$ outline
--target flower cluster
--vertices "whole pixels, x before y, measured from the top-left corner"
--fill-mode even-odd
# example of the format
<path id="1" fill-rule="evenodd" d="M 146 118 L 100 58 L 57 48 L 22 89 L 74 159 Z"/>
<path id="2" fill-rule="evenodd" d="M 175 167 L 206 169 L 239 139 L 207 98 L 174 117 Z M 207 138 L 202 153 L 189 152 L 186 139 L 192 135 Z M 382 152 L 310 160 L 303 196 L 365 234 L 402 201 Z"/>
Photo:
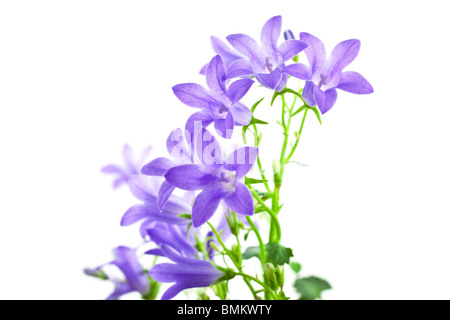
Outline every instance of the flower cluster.
<path id="1" fill-rule="evenodd" d="M 177 128 L 170 132 L 166 140 L 167 155 L 154 158 L 150 161 L 133 161 L 130 146 L 125 146 L 123 152 L 126 166 L 108 165 L 102 171 L 115 175 L 114 188 L 127 183 L 130 191 L 139 202 L 125 212 L 121 221 L 122 226 L 139 224 L 142 243 L 136 248 L 120 247 L 114 250 L 115 260 L 94 269 L 85 269 L 86 274 L 113 281 L 115 288 L 109 299 L 116 299 L 125 293 L 138 292 L 144 299 L 156 299 L 162 283 L 174 283 L 162 295 L 161 299 L 172 299 L 185 289 L 211 287 L 218 298 L 225 299 L 228 293 L 227 282 L 237 276 L 241 276 L 255 299 L 261 298 L 258 293 L 263 293 L 265 299 L 284 299 L 284 265 L 289 263 L 297 274 L 296 288 L 303 298 L 307 297 L 301 283 L 313 285 L 310 278 L 300 278 L 298 265 L 290 261 L 292 250 L 281 245 L 281 227 L 277 218 L 282 207 L 279 202 L 283 176 L 286 165 L 296 150 L 308 109 L 314 111 L 319 118 L 333 107 L 337 98 L 337 89 L 357 94 L 373 93 L 372 85 L 359 73 L 344 70 L 356 57 L 360 48 L 360 40 L 353 39 L 340 42 L 327 58 L 324 44 L 313 35 L 301 32 L 297 40 L 290 30 L 284 32 L 285 41 L 280 41 L 282 26 L 282 16 L 275 16 L 268 20 L 262 28 L 259 43 L 246 34 L 233 34 L 226 37 L 228 44 L 216 37 L 211 37 L 212 47 L 216 54 L 199 72 L 205 77 L 205 85 L 194 83 L 184 83 L 173 86 L 173 93 L 184 104 L 197 110 L 186 121 L 184 129 Z M 256 82 L 273 94 L 272 104 L 277 97 L 282 97 L 282 117 L 279 122 L 283 128 L 283 139 L 280 159 L 274 160 L 273 185 L 269 180 L 260 160 L 259 150 L 261 141 L 260 126 L 269 123 L 255 118 L 255 110 L 263 98 L 250 108 L 243 102 Z M 242 261 L 256 256 L 261 261 L 261 275 L 244 273 Z M 244 146 L 234 148 L 225 154 L 223 145 L 232 140 L 236 127 L 242 127 Z M 266 244 L 257 223 L 252 220 L 256 214 L 269 218 L 269 236 Z M 304 112 L 300 128 L 294 135 L 294 142 L 288 150 L 292 118 L 300 112 Z M 241 234 L 245 231 L 244 242 L 254 233 L 259 245 L 243 251 Z M 287 86 L 290 76 L 304 81 L 304 87 L 293 90 Z M 106 268 L 115 265 L 122 275 L 120 280 L 110 275 Z M 142 266 L 140 258 L 153 255 L 154 264 Z M 246 145 L 246 132 L 251 132 L 255 138 L 254 146 Z M 234 267 L 221 267 L 216 255 L 220 255 Z M 321 298 L 320 292 L 328 288 L 320 278 L 321 289 L 315 290 L 320 294 L 311 298 Z M 261 178 L 250 178 L 249 174 L 256 167 Z M 287 105 L 286 94 L 293 94 L 292 106 Z M 304 55 L 309 65 L 297 62 Z M 299 108 L 293 108 L 298 100 L 304 104 Z M 225 243 L 234 238 L 236 243 L 230 246 Z M 254 185 L 264 185 L 263 192 Z M 206 297 L 203 291 L 198 297 Z"/>

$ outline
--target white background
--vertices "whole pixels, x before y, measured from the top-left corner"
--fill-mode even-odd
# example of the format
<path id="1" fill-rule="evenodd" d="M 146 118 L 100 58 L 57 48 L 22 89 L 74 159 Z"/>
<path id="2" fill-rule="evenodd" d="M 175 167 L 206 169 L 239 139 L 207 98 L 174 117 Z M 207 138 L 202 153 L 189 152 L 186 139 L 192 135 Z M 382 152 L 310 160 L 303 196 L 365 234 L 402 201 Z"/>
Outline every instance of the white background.
<path id="1" fill-rule="evenodd" d="M 360 54 L 347 69 L 360 72 L 372 83 L 376 93 L 360 97 L 342 91 L 334 108 L 323 117 L 323 127 L 309 114 L 296 160 L 309 166 L 290 165 L 282 194 L 285 205 L 281 218 L 284 244 L 293 248 L 296 260 L 302 262 L 304 275 L 314 274 L 328 279 L 335 288 L 323 295 L 327 299 L 450 299 L 449 214 L 450 169 L 449 142 L 449 22 L 446 1 L 187 1 L 1 1 L 0 9 L 0 299 L 103 299 L 113 287 L 83 275 L 82 270 L 110 260 L 112 248 L 121 244 L 133 246 L 140 242 L 135 228 L 121 228 L 118 224 L 124 211 L 135 202 L 125 189 L 111 190 L 112 177 L 100 174 L 100 168 L 107 163 L 120 163 L 122 145 L 129 142 L 137 151 L 149 144 L 155 145 L 154 156 L 165 155 L 163 145 L 168 132 L 181 125 L 193 110 L 180 103 L 172 93 L 171 86 L 184 82 L 204 83 L 197 70 L 214 55 L 209 42 L 210 34 L 222 38 L 233 33 L 245 33 L 257 38 L 264 21 L 277 14 L 283 15 L 283 29 L 309 32 L 322 39 L 329 50 L 342 39 L 357 38 L 362 42 Z M 266 165 L 279 153 L 281 134 L 280 128 L 275 125 L 266 132 L 261 151 Z M 270 110 L 266 103 L 260 117 L 273 122 L 279 115 L 279 105 Z"/>

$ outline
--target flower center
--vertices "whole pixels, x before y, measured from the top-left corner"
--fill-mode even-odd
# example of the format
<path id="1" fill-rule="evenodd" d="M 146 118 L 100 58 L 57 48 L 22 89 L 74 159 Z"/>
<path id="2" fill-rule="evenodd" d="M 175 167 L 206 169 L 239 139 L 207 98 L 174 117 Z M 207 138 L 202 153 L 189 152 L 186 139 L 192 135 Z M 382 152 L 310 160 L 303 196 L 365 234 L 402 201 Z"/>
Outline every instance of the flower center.
<path id="1" fill-rule="evenodd" d="M 326 75 L 322 74 L 321 73 L 320 78 L 318 85 L 319 89 L 323 86 L 321 85 L 326 85 L 328 83 L 329 79 L 329 75 Z"/>
<path id="2" fill-rule="evenodd" d="M 270 74 L 271 73 L 273 72 L 273 66 L 270 62 L 270 58 L 268 57 L 265 58 L 265 63 L 264 68 L 268 70 Z"/>
<path id="3" fill-rule="evenodd" d="M 222 104 L 221 105 L 217 111 L 217 117 L 222 119 L 226 119 L 227 116 L 229 111 L 229 108 Z"/>
<path id="4" fill-rule="evenodd" d="M 217 182 L 218 182 L 228 189 L 233 190 L 235 189 L 234 183 L 235 173 L 234 171 L 222 170 L 224 171 L 221 171 Z"/>

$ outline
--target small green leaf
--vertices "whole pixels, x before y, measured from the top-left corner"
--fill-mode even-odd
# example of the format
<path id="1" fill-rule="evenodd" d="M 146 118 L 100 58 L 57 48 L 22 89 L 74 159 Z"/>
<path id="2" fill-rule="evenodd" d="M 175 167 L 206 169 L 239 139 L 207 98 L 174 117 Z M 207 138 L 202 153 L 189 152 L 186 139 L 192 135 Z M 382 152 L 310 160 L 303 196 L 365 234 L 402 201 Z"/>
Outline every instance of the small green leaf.
<path id="1" fill-rule="evenodd" d="M 314 108 L 309 108 L 313 110 L 316 115 L 316 117 L 317 117 L 320 124 L 322 125 L 322 122 L 320 112 L 317 107 L 312 107 Z"/>
<path id="2" fill-rule="evenodd" d="M 254 112 L 256 108 L 264 99 L 264 97 L 262 98 L 254 104 L 251 108 L 252 113 Z"/>
<path id="3" fill-rule="evenodd" d="M 257 119 L 253 117 L 251 123 L 252 124 L 270 124 L 267 122 L 263 121 L 259 119 Z"/>
<path id="4" fill-rule="evenodd" d="M 259 246 L 255 246 L 253 247 L 248 247 L 242 255 L 242 258 L 246 260 L 250 259 L 254 257 L 257 257 L 259 260 L 261 256 L 260 248 Z"/>
<path id="5" fill-rule="evenodd" d="M 298 110 L 294 112 L 291 116 L 291 118 L 299 113 L 305 109 L 309 107 L 305 105 L 302 106 L 298 108 L 300 109 L 296 109 Z"/>
<path id="6" fill-rule="evenodd" d="M 191 220 L 191 214 L 179 214 L 178 216 L 182 218 L 184 218 L 190 220 Z"/>
<path id="7" fill-rule="evenodd" d="M 242 137 L 245 144 L 247 144 L 246 139 L 246 131 L 248 130 L 249 126 L 248 124 L 247 126 L 243 126 L 242 129 Z"/>
<path id="8" fill-rule="evenodd" d="M 301 264 L 296 262 L 291 262 L 290 265 L 291 269 L 296 273 L 299 273 L 301 269 Z"/>
<path id="9" fill-rule="evenodd" d="M 245 177 L 245 183 L 246 185 L 251 184 L 255 184 L 264 183 L 268 182 L 268 180 L 264 180 L 256 179 Z"/>
<path id="10" fill-rule="evenodd" d="M 332 288 L 330 284 L 326 280 L 313 276 L 302 278 L 295 280 L 294 286 L 298 293 L 302 294 L 300 298 L 302 300 L 312 300 L 321 299 L 321 295 L 323 291 L 328 290 Z"/>
<path id="11" fill-rule="evenodd" d="M 272 107 L 275 100 L 281 93 L 279 92 L 274 92 L 273 96 L 272 97 L 270 106 L 271 105 Z"/>
<path id="12" fill-rule="evenodd" d="M 266 261 L 271 263 L 276 266 L 278 265 L 289 264 L 290 261 L 290 257 L 293 257 L 292 249 L 284 247 L 278 243 L 268 243 L 266 246 L 266 253 L 267 251 Z"/>
<path id="13" fill-rule="evenodd" d="M 290 93 L 295 95 L 301 99 L 303 102 L 303 99 L 300 93 L 294 90 L 289 88 L 285 88 L 282 92 L 283 93 Z"/>

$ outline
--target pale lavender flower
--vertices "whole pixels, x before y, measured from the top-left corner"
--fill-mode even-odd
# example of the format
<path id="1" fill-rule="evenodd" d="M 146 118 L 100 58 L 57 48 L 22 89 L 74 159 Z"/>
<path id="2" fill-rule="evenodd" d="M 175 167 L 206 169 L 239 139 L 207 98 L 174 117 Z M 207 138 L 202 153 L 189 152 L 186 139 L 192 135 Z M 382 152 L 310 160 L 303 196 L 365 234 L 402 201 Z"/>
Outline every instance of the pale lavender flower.
<path id="1" fill-rule="evenodd" d="M 302 95 L 304 99 L 309 106 L 313 106 L 317 105 L 323 115 L 330 110 L 336 102 L 337 96 L 337 89 L 356 94 L 369 94 L 373 92 L 372 86 L 363 76 L 356 72 L 350 71 L 343 71 L 358 55 L 360 48 L 360 41 L 356 39 L 352 39 L 341 42 L 333 49 L 329 58 L 327 60 L 325 46 L 319 39 L 312 35 L 307 33 L 300 33 L 300 39 L 309 45 L 305 51 L 309 66 L 300 63 L 290 65 L 285 67 L 285 72 L 295 77 L 306 81 Z"/>
<path id="2" fill-rule="evenodd" d="M 188 224 L 189 220 L 179 217 L 180 214 L 190 213 L 191 209 L 190 204 L 183 199 L 175 195 L 171 196 L 166 203 L 162 211 L 159 208 L 157 204 L 157 198 L 155 188 L 151 187 L 152 181 L 149 181 L 147 177 L 137 175 L 132 177 L 131 176 L 129 183 L 132 194 L 144 203 L 135 205 L 129 208 L 122 217 L 121 224 L 123 226 L 129 226 L 142 220 L 141 229 L 141 235 L 144 239 L 146 237 L 148 228 L 154 226 L 156 222 L 161 222 L 179 225 Z"/>
<path id="3" fill-rule="evenodd" d="M 186 289 L 200 287 L 207 287 L 219 279 L 225 274 L 217 269 L 208 261 L 186 257 L 178 253 L 169 246 L 163 244 L 161 247 L 162 254 L 174 262 L 175 263 L 163 263 L 155 265 L 149 272 L 150 276 L 156 281 L 163 283 L 176 283 L 165 291 L 161 299 L 164 300 L 169 300 L 176 296 L 180 292 Z"/>
<path id="4" fill-rule="evenodd" d="M 119 246 L 114 250 L 115 260 L 100 266 L 95 269 L 85 269 L 85 274 L 95 276 L 111 280 L 115 285 L 115 289 L 105 300 L 117 300 L 123 295 L 132 292 L 138 292 L 144 297 L 150 290 L 150 283 L 148 275 L 143 269 L 139 262 L 136 254 L 136 250 L 123 246 Z M 125 279 L 120 280 L 107 276 L 102 270 L 107 264 L 111 265 L 115 265 L 122 273 Z"/>
<path id="5" fill-rule="evenodd" d="M 231 138 L 234 126 L 244 126 L 249 124 L 252 118 L 252 112 L 245 106 L 240 101 L 248 91 L 254 82 L 252 79 L 241 79 L 234 82 L 227 86 L 227 71 L 222 58 L 217 54 L 208 65 L 206 72 L 207 89 L 200 85 L 193 83 L 189 83 L 179 84 L 173 87 L 173 91 L 180 101 L 189 106 L 201 109 L 201 111 L 195 113 L 188 119 L 185 127 L 187 131 L 190 131 L 192 138 L 197 133 L 193 131 L 195 122 L 201 122 L 204 127 L 206 127 L 213 123 L 216 130 L 219 135 L 224 138 Z"/>
<path id="6" fill-rule="evenodd" d="M 228 78 L 254 76 L 262 85 L 270 89 L 280 92 L 285 88 L 288 78 L 288 74 L 284 73 L 285 63 L 294 57 L 308 46 L 305 42 L 293 39 L 282 42 L 278 47 L 278 41 L 281 34 L 282 16 L 275 16 L 268 20 L 263 27 L 261 33 L 261 46 L 252 38 L 244 34 L 234 34 L 227 37 L 228 42 L 241 54 L 246 58 L 237 60 L 230 64 L 228 71 Z"/>
<path id="7" fill-rule="evenodd" d="M 224 42 L 218 38 L 214 36 L 211 36 L 211 44 L 214 51 L 217 55 L 220 55 L 223 60 L 225 64 L 226 68 L 228 68 L 231 63 L 235 61 L 243 58 L 239 53 L 232 49 Z M 207 68 L 208 64 L 205 64 L 200 71 L 200 74 L 205 75 L 206 73 Z"/>
<path id="8" fill-rule="evenodd" d="M 192 209 L 192 222 L 195 227 L 201 226 L 213 216 L 222 200 L 233 211 L 240 214 L 251 215 L 254 213 L 254 205 L 252 196 L 246 185 L 241 181 L 251 169 L 257 158 L 258 149 L 254 147 L 244 147 L 236 150 L 228 156 L 225 162 L 219 160 L 221 152 L 217 145 L 215 151 L 215 162 L 210 162 L 210 164 L 190 164 L 173 167 L 166 172 L 164 176 L 170 183 L 179 188 L 185 190 L 203 190 L 195 199 Z"/>
<path id="9" fill-rule="evenodd" d="M 103 167 L 101 171 L 104 173 L 116 175 L 116 177 L 113 183 L 113 188 L 117 188 L 123 185 L 128 183 L 128 180 L 132 175 L 139 174 L 140 169 L 147 159 L 153 147 L 150 146 L 143 150 L 143 151 L 138 159 L 136 159 L 131 148 L 128 144 L 124 144 L 122 151 L 122 155 L 124 162 L 124 166 L 121 166 L 113 164 Z"/>

